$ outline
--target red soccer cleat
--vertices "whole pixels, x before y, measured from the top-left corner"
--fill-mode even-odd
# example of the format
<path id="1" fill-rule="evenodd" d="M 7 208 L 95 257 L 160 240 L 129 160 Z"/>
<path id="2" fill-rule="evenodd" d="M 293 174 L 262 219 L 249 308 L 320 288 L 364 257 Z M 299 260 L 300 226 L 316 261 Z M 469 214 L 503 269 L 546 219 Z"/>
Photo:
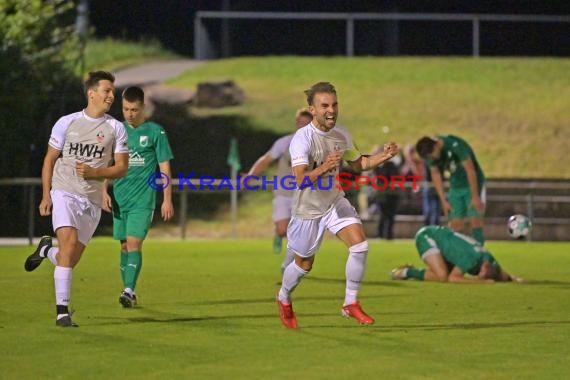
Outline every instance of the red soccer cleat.
<path id="1" fill-rule="evenodd" d="M 357 320 L 360 324 L 365 325 L 370 325 L 374 324 L 375 320 L 364 312 L 361 307 L 359 302 L 357 302 L 352 304 L 344 306 L 341 311 L 342 315 L 346 318 L 353 318 Z"/>
<path id="2" fill-rule="evenodd" d="M 284 326 L 290 329 L 294 329 L 298 328 L 298 324 L 291 304 L 285 304 L 277 299 L 278 309 L 279 307 L 280 319 Z"/>

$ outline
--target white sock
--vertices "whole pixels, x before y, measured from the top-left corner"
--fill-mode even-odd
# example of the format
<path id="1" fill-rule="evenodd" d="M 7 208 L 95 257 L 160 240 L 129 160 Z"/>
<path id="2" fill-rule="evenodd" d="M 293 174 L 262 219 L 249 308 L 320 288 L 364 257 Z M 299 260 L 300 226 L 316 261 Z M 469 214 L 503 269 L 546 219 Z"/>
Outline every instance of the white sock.
<path id="1" fill-rule="evenodd" d="M 368 242 L 365 241 L 349 247 L 349 254 L 346 265 L 346 286 L 344 306 L 358 302 L 357 301 L 358 292 L 361 283 L 364 277 L 368 250 Z"/>
<path id="2" fill-rule="evenodd" d="M 299 267 L 295 262 L 291 262 L 285 269 L 284 274 L 283 272 L 282 286 L 279 292 L 278 298 L 281 303 L 291 304 L 291 298 L 290 296 L 293 291 L 300 282 L 303 276 L 307 274 L 308 272 Z"/>
<path id="3" fill-rule="evenodd" d="M 281 272 L 284 273 L 285 269 L 290 263 L 294 261 L 295 255 L 294 251 L 288 247 L 287 246 L 286 254 L 283 262 L 281 266 Z"/>
<path id="4" fill-rule="evenodd" d="M 133 289 L 129 288 L 125 288 L 124 291 L 125 292 L 129 294 L 131 297 L 134 293 Z"/>
<path id="5" fill-rule="evenodd" d="M 46 256 L 50 261 L 53 265 L 57 266 L 58 265 L 57 261 L 57 257 L 56 257 L 59 251 L 59 248 L 57 247 L 53 247 L 49 249 Z"/>
<path id="6" fill-rule="evenodd" d="M 72 280 L 72 268 L 66 267 L 56 266 L 54 270 L 54 281 L 55 285 L 56 305 L 63 305 L 68 306 L 70 301 L 71 286 Z"/>

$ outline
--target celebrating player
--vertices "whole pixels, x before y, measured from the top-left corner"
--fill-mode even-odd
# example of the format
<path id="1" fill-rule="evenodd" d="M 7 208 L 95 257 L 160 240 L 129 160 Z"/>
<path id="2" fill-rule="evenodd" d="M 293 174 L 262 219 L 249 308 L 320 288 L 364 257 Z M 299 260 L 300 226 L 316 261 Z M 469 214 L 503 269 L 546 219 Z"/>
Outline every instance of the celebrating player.
<path id="1" fill-rule="evenodd" d="M 383 151 L 371 156 L 363 156 L 355 147 L 349 135 L 345 130 L 335 127 L 338 115 L 338 105 L 335 87 L 329 82 L 318 82 L 305 92 L 310 111 L 313 117 L 312 122 L 295 133 L 290 146 L 293 174 L 296 180 L 297 188 L 294 193 L 292 217 L 287 230 L 288 248 L 295 254 L 294 259 L 284 270 L 281 289 L 276 297 L 282 323 L 288 328 L 297 328 L 298 324 L 292 305 L 291 294 L 303 277 L 311 270 L 316 253 L 327 229 L 341 239 L 347 245 L 349 253 L 346 265 L 346 288 L 344 304 L 341 310 L 342 315 L 356 319 L 359 323 L 369 325 L 374 323 L 374 319 L 363 311 L 357 298 L 358 292 L 364 275 L 368 250 L 368 246 L 359 216 L 344 196 L 336 179 L 342 159 L 346 161 L 356 171 L 370 170 L 397 154 L 398 149 L 395 143 L 386 144 Z"/>
<path id="2" fill-rule="evenodd" d="M 123 93 L 122 108 L 125 120 L 124 125 L 128 135 L 129 155 L 129 165 L 127 175 L 115 181 L 113 185 L 114 201 L 113 203 L 104 186 L 103 205 L 104 210 L 113 212 L 113 238 L 121 242 L 120 263 L 120 270 L 124 288 L 119 298 L 119 302 L 123 307 L 128 308 L 136 305 L 137 301 L 135 289 L 142 266 L 142 246 L 151 224 L 156 202 L 156 189 L 151 187 L 148 182 L 148 178 L 155 173 L 157 165 L 166 182 L 170 180 L 171 174 L 170 161 L 173 157 L 166 133 L 163 128 L 154 122 L 145 120 L 144 111 L 144 93 L 142 89 L 136 86 L 127 88 Z M 172 189 L 169 183 L 162 182 L 163 200 L 161 207 L 161 216 L 165 222 L 170 220 L 174 213 L 172 201 Z"/>
<path id="3" fill-rule="evenodd" d="M 30 272 L 37 268 L 46 257 L 55 265 L 54 275 L 57 319 L 55 325 L 63 327 L 73 327 L 77 326 L 72 320 L 68 307 L 71 296 L 72 270 L 79 261 L 100 220 L 103 183 L 103 178 L 119 178 L 126 174 L 128 166 L 127 134 L 122 124 L 107 114 L 114 100 L 114 76 L 106 71 L 90 72 L 85 84 L 87 106 L 84 110 L 61 117 L 53 127 L 42 169 L 43 196 L 39 208 L 40 216 L 52 215 L 52 223 L 59 242 L 59 248 L 52 247 L 51 237 L 43 237 L 34 253 L 29 256 L 25 263 L 25 269 Z M 114 159 L 114 165 L 108 165 Z"/>

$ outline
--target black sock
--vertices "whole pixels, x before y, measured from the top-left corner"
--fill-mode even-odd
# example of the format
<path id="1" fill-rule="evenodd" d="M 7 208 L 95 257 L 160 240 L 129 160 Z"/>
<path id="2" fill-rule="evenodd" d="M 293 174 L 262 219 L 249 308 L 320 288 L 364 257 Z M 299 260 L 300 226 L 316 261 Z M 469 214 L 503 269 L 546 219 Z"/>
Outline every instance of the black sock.
<path id="1" fill-rule="evenodd" d="M 56 305 L 56 313 L 57 315 L 64 314 L 69 314 L 68 306 L 66 305 Z"/>

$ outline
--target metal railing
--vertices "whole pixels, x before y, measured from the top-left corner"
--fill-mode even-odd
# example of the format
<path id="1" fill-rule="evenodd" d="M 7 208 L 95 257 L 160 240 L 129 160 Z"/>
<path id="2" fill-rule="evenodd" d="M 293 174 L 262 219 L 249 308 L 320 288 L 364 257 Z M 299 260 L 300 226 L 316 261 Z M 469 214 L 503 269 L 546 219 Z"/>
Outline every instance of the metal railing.
<path id="1" fill-rule="evenodd" d="M 211 44 L 203 19 L 216 19 L 229 20 L 233 19 L 262 20 L 272 19 L 287 20 L 346 20 L 345 48 L 347 57 L 354 57 L 355 22 L 364 20 L 369 21 L 379 20 L 398 21 L 438 21 L 442 22 L 457 21 L 470 22 L 472 26 L 472 57 L 480 57 L 480 26 L 482 22 L 509 22 L 518 23 L 522 22 L 543 23 L 570 23 L 570 16 L 538 15 L 512 15 L 490 14 L 418 13 L 340 13 L 318 12 L 301 13 L 291 12 L 257 12 L 235 11 L 199 11 L 195 13 L 194 24 L 194 59 L 211 59 Z M 221 50 L 228 51 L 227 47 L 223 46 Z M 223 43 L 228 43 L 229 39 L 225 38 Z"/>
<path id="2" fill-rule="evenodd" d="M 520 194 L 505 195 L 501 194 L 491 194 L 487 196 L 488 201 L 499 202 L 526 202 L 526 213 L 534 222 L 544 224 L 570 224 L 570 218 L 535 218 L 536 203 L 570 203 L 570 195 L 542 195 L 540 191 L 550 190 L 561 191 L 565 194 L 570 194 L 570 180 L 555 181 L 551 180 L 517 180 L 503 181 L 487 180 L 486 185 L 487 190 L 516 189 Z M 230 219 L 232 226 L 232 237 L 237 237 L 236 229 L 237 219 L 236 213 L 238 205 L 237 193 L 241 190 L 235 190 L 234 181 L 230 181 L 234 190 L 228 187 L 228 180 L 217 179 L 209 183 L 217 190 L 200 189 L 201 182 L 197 179 L 188 180 L 198 189 L 193 189 L 188 186 L 179 186 L 180 181 L 174 178 L 171 182 L 172 189 L 179 197 L 178 203 L 179 217 L 180 239 L 185 240 L 188 220 L 188 198 L 191 192 L 211 193 L 220 191 L 230 193 L 229 201 L 233 204 Z M 36 187 L 41 187 L 41 178 L 5 178 L 0 180 L 0 188 L 8 186 L 24 187 L 24 194 L 27 194 L 27 238 L 31 245 L 34 237 L 34 224 L 37 213 L 38 202 L 35 197 Z M 252 180 L 248 182 L 250 186 L 261 185 L 260 181 L 256 182 Z M 405 186 L 409 188 L 413 185 L 406 181 Z M 221 188 L 217 189 L 220 184 L 225 184 Z"/>

